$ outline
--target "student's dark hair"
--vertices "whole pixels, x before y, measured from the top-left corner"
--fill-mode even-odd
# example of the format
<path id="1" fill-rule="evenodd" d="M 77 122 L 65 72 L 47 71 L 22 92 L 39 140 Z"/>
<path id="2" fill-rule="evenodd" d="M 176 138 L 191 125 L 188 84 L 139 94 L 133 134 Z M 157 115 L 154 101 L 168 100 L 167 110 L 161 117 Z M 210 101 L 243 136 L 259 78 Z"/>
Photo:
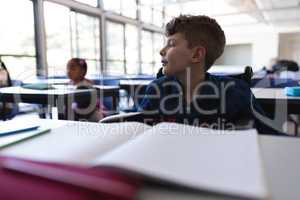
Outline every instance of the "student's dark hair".
<path id="1" fill-rule="evenodd" d="M 87 71 L 87 64 L 85 60 L 86 59 L 78 58 L 73 58 L 70 60 L 78 64 L 83 71 L 84 69 L 85 74 L 84 72 L 85 75 Z"/>
<path id="2" fill-rule="evenodd" d="M 206 48 L 205 67 L 206 71 L 211 67 L 217 58 L 221 56 L 224 50 L 225 45 L 226 41 L 224 32 L 216 20 L 204 15 L 193 16 L 191 15 L 180 15 L 167 23 L 165 33 L 167 37 L 172 35 L 176 33 L 180 33 L 184 35 L 185 38 L 188 42 L 188 47 L 191 48 L 197 45 L 201 45 Z"/>
<path id="3" fill-rule="evenodd" d="M 3 61 L 0 59 L 0 66 L 1 64 L 0 68 L 1 66 L 7 73 L 7 80 L 8 86 L 12 86 L 12 81 L 9 73 Z"/>

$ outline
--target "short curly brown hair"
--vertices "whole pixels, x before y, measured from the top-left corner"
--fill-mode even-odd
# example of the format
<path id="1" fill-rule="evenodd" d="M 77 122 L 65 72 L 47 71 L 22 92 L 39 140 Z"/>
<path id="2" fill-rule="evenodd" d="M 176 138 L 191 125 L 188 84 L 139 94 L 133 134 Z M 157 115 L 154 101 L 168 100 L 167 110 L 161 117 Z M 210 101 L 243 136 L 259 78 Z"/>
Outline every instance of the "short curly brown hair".
<path id="1" fill-rule="evenodd" d="M 193 16 L 191 15 L 180 15 L 167 23 L 165 33 L 167 37 L 172 35 L 176 33 L 182 33 L 187 41 L 189 48 L 191 48 L 197 45 L 203 45 L 206 49 L 205 68 L 206 72 L 213 64 L 217 58 L 221 56 L 224 50 L 225 45 L 226 41 L 224 32 L 220 26 L 216 21 L 216 20 L 204 15 Z"/>

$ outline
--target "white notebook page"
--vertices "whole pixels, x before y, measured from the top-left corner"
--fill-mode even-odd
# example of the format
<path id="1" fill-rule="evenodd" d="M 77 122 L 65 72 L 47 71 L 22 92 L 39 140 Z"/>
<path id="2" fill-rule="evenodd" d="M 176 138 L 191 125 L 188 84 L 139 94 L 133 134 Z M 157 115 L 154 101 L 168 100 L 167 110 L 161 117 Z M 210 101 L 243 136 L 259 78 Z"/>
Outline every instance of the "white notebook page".
<path id="1" fill-rule="evenodd" d="M 258 144 L 256 130 L 240 131 L 228 132 L 230 131 L 218 131 L 170 123 L 161 123 L 133 140 L 125 144 L 95 161 L 95 165 L 99 165 L 116 166 L 144 174 L 149 176 L 195 188 L 254 198 L 267 198 L 267 192 L 264 180 L 263 173 Z"/>

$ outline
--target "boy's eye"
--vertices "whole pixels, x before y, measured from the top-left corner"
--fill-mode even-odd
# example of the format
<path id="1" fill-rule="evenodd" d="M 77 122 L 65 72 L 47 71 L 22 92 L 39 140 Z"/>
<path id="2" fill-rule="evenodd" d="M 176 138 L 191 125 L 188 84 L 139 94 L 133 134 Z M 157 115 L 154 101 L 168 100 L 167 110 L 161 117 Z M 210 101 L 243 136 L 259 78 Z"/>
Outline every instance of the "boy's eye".
<path id="1" fill-rule="evenodd" d="M 168 40 L 167 45 L 168 46 L 175 46 L 175 41 L 173 40 Z"/>

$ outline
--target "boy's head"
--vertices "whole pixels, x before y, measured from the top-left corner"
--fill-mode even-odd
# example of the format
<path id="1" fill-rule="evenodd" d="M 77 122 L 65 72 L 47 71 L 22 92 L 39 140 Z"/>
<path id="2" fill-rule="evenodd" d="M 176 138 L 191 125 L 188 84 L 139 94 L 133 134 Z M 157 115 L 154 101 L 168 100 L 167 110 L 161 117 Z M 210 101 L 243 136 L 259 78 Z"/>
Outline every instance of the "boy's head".
<path id="1" fill-rule="evenodd" d="M 177 72 L 185 67 L 184 65 L 189 65 L 193 63 L 197 63 L 203 62 L 205 72 L 212 66 L 215 61 L 223 52 L 225 45 L 226 41 L 224 32 L 217 22 L 213 19 L 209 17 L 201 15 L 197 16 L 184 15 L 180 15 L 169 22 L 166 26 L 166 36 L 168 37 L 168 41 L 166 46 L 160 52 L 163 58 L 162 62 L 165 67 L 165 72 L 168 73 L 168 70 L 172 72 Z M 173 51 L 177 48 L 176 52 Z"/>
<path id="2" fill-rule="evenodd" d="M 86 74 L 87 70 L 87 64 L 85 60 L 80 58 L 73 58 L 69 60 L 67 64 L 67 74 L 70 79 L 74 82 L 78 82 L 83 80 Z"/>

